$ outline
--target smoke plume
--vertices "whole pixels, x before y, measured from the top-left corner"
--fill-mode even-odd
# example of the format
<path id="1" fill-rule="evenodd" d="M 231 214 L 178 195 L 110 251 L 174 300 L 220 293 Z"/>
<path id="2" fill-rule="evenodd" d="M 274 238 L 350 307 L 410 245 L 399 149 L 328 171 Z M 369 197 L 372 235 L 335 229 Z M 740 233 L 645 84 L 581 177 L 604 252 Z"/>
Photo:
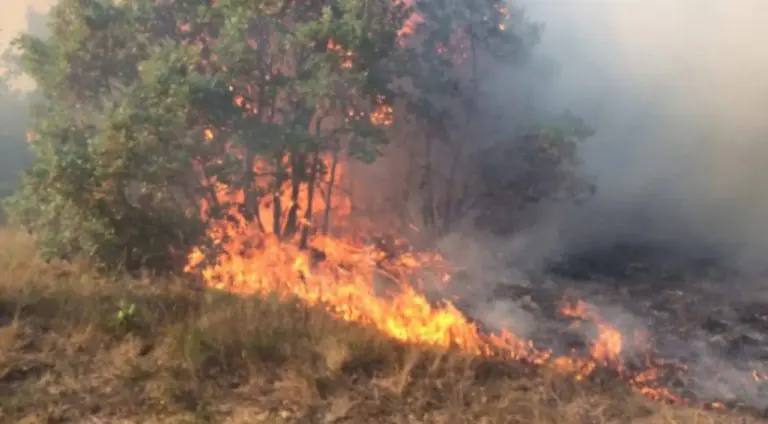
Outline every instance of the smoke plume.
<path id="1" fill-rule="evenodd" d="M 558 74 L 536 95 L 539 102 L 553 108 L 566 107 L 583 116 L 598 132 L 582 147 L 586 170 L 594 177 L 599 192 L 587 206 L 565 210 L 559 207 L 554 220 L 560 246 L 567 250 L 625 239 L 649 239 L 687 248 L 705 246 L 722 250 L 731 260 L 758 261 L 768 242 L 768 197 L 766 193 L 768 149 L 768 50 L 761 41 L 768 25 L 768 3 L 758 0 L 680 0 L 672 2 L 660 0 L 526 0 L 519 4 L 533 20 L 546 24 L 538 54 L 552 58 L 558 65 Z"/>

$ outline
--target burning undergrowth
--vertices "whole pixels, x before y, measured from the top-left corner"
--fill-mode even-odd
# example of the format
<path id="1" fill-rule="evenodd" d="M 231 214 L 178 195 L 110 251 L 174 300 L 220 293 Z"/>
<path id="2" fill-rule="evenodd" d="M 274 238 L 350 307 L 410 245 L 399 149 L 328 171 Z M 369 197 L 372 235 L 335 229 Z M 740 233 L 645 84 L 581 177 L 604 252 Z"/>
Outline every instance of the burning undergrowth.
<path id="1" fill-rule="evenodd" d="M 471 274 L 463 273 L 437 252 L 415 251 L 405 242 L 375 243 L 360 238 L 323 235 L 312 230 L 305 242 L 270 234 L 243 219 L 212 222 L 210 234 L 219 254 L 213 256 L 200 249 L 190 254 L 188 270 L 198 269 L 207 286 L 241 294 L 293 298 L 309 306 L 321 306 L 339 319 L 371 327 L 387 336 L 404 343 L 426 345 L 504 361 L 515 361 L 569 375 L 576 381 L 622 381 L 649 398 L 670 403 L 695 403 L 714 408 L 732 407 L 765 409 L 765 370 L 745 359 L 743 371 L 733 365 L 735 358 L 715 354 L 716 337 L 707 338 L 707 321 L 700 323 L 698 332 L 689 329 L 697 324 L 686 293 L 671 294 L 658 289 L 633 285 L 632 290 L 577 283 L 577 289 L 564 290 L 561 283 L 537 286 L 502 285 L 493 291 L 472 286 Z M 745 353 L 733 343 L 760 344 L 748 336 L 730 340 L 730 352 Z M 767 325 L 768 310 L 751 314 L 754 326 Z M 233 195 L 222 186 L 218 193 Z M 481 289 L 489 296 L 480 300 Z M 693 346 L 699 340 L 704 348 Z M 612 305 L 601 309 L 595 305 Z"/>

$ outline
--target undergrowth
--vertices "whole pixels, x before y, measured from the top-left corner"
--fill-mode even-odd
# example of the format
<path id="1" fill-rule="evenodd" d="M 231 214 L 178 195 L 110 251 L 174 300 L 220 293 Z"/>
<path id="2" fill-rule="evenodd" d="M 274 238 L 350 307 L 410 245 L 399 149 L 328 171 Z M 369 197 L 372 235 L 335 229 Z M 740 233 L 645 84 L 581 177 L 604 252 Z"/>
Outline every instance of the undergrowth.
<path id="1" fill-rule="evenodd" d="M 650 402 L 618 383 L 580 383 L 521 364 L 493 362 L 453 352 L 395 343 L 366 328 L 335 320 L 322 311 L 274 298 L 264 299 L 242 298 L 219 292 L 193 289 L 182 281 L 98 277 L 79 265 L 41 262 L 28 237 L 6 230 L 2 234 L 0 286 L 0 418 L 1 422 L 250 423 L 605 423 L 760 423 L 758 418 L 682 406 L 668 406 Z"/>

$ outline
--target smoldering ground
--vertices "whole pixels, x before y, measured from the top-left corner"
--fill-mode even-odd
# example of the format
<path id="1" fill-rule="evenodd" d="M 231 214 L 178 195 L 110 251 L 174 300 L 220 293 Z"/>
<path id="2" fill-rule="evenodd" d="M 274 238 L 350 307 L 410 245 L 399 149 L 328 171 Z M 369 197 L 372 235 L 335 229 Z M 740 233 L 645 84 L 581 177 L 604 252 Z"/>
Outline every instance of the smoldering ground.
<path id="1" fill-rule="evenodd" d="M 440 245 L 447 257 L 469 272 L 469 280 L 501 283 L 473 284 L 458 293 L 467 311 L 489 327 L 508 325 L 522 336 L 547 339 L 553 319 L 552 307 L 563 289 L 530 282 L 531 274 L 547 274 L 545 263 L 581 261 L 580 282 L 565 281 L 565 285 L 576 285 L 583 299 L 599 305 L 606 321 L 628 334 L 635 327 L 650 331 L 656 354 L 685 364 L 688 370 L 669 386 L 694 398 L 728 400 L 766 409 L 766 383 L 756 380 L 753 373 L 768 356 L 768 286 L 763 277 L 768 241 L 768 195 L 766 191 L 768 148 L 768 50 L 761 43 L 768 25 L 768 3 L 757 0 L 681 0 L 676 2 L 627 0 L 527 0 L 516 3 L 531 20 L 545 24 L 541 40 L 528 67 L 494 72 L 495 102 L 511 101 L 522 85 L 527 84 L 525 100 L 535 102 L 542 111 L 569 109 L 583 117 L 597 132 L 581 146 L 584 170 L 598 187 L 594 197 L 581 205 L 559 202 L 536 207 L 529 229 L 501 239 L 466 231 L 447 237 Z M 541 79 L 542 63 L 555 71 Z M 508 271 L 505 260 L 524 273 Z"/>

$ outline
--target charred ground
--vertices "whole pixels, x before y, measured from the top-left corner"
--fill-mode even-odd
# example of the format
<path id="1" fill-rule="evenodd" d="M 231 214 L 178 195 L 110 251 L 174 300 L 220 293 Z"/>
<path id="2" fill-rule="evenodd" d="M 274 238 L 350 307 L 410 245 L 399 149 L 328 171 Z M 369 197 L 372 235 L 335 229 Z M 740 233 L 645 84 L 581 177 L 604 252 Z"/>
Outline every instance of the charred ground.
<path id="1" fill-rule="evenodd" d="M 754 273 L 742 272 L 715 249 L 691 249 L 667 244 L 623 242 L 598 249 L 584 250 L 551 264 L 547 283 L 526 287 L 501 287 L 494 295 L 501 298 L 523 299 L 529 312 L 538 316 L 536 323 L 557 322 L 557 299 L 569 298 L 584 299 L 599 307 L 605 320 L 630 335 L 637 330 L 646 331 L 652 340 L 652 353 L 666 373 L 665 384 L 687 399 L 725 405 L 742 405 L 768 414 L 768 370 L 765 365 L 768 358 L 768 298 L 760 290 Z M 540 343 L 562 350 L 587 349 L 590 342 L 584 336 L 591 331 L 564 329 L 554 323 L 555 331 L 545 329 L 531 331 Z M 636 352 L 629 350 L 624 353 L 631 358 Z M 566 334 L 553 338 L 551 334 Z"/>

